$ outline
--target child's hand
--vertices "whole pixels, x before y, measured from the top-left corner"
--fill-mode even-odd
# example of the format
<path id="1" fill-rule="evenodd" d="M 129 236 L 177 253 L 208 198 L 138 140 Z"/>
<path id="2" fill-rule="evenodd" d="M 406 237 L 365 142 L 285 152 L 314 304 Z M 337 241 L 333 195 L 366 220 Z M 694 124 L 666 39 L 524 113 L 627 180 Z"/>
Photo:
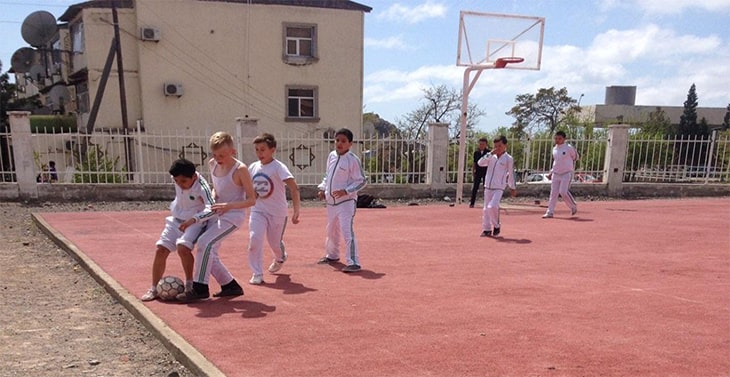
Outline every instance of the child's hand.
<path id="1" fill-rule="evenodd" d="M 325 199 L 325 195 L 324 191 L 318 191 L 317 196 L 317 197 L 319 200 L 323 200 Z"/>
<path id="2" fill-rule="evenodd" d="M 332 192 L 332 196 L 336 199 L 347 195 L 346 191 L 343 189 L 341 190 L 337 190 Z"/>
<path id="3" fill-rule="evenodd" d="M 196 218 L 191 218 L 182 223 L 179 227 L 179 230 L 184 232 L 187 228 L 196 222 L 195 219 Z"/>
<path id="4" fill-rule="evenodd" d="M 212 204 L 211 208 L 216 214 L 220 214 L 219 215 L 224 213 L 230 209 L 228 203 L 218 203 L 213 205 Z"/>
<path id="5" fill-rule="evenodd" d="M 299 210 L 295 209 L 293 212 L 292 221 L 293 224 L 298 224 L 299 222 Z"/>

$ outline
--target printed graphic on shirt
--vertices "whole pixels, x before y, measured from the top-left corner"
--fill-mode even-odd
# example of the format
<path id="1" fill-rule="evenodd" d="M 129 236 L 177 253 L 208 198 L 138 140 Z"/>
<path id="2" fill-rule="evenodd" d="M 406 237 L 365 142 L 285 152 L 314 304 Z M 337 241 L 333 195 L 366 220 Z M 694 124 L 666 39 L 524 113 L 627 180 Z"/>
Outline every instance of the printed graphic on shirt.
<path id="1" fill-rule="evenodd" d="M 274 189 L 274 185 L 272 179 L 267 175 L 261 172 L 255 174 L 252 178 L 254 190 L 259 198 L 265 199 L 272 195 Z"/>

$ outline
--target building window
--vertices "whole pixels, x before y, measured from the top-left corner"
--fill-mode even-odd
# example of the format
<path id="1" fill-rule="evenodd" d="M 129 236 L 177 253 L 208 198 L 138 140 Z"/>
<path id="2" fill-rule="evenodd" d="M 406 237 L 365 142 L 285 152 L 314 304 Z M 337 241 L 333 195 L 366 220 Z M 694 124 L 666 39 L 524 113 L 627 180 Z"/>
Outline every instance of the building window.
<path id="1" fill-rule="evenodd" d="M 287 121 L 317 121 L 319 120 L 317 112 L 317 89 L 313 87 L 287 87 Z"/>
<path id="2" fill-rule="evenodd" d="M 284 24 L 284 60 L 287 64 L 300 65 L 310 64 L 317 61 L 317 45 L 316 26 L 307 24 Z"/>
<path id="3" fill-rule="evenodd" d="M 72 51 L 75 53 L 83 53 L 85 49 L 84 42 L 84 24 L 80 22 L 76 24 L 71 25 L 70 30 L 72 41 Z"/>

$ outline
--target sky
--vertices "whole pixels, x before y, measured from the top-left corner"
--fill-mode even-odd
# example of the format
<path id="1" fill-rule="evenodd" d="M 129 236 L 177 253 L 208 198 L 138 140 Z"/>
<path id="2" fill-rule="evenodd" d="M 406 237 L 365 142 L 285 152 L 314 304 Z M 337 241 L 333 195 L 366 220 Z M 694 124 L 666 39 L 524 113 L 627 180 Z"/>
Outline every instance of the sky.
<path id="1" fill-rule="evenodd" d="M 465 67 L 456 66 L 460 11 L 545 17 L 545 28 L 541 70 L 485 70 L 476 82 L 468 100 L 486 111 L 476 129 L 487 131 L 510 126 L 515 119 L 505 114 L 515 103 L 516 95 L 537 93 L 540 88 L 566 88 L 570 96 L 584 105 L 603 104 L 607 86 L 637 86 L 636 105 L 682 106 L 691 85 L 695 83 L 700 107 L 727 107 L 730 99 L 730 0 L 493 0 L 363 0 L 358 2 L 373 8 L 365 17 L 364 85 L 363 104 L 365 112 L 374 112 L 392 123 L 396 123 L 421 104 L 424 89 L 442 85 L 462 91 Z M 0 0 L 0 56 L 3 72 L 9 70 L 10 58 L 18 48 L 27 46 L 20 34 L 21 25 L 26 16 L 37 10 L 46 10 L 58 17 L 71 5 L 82 1 L 54 0 Z"/>

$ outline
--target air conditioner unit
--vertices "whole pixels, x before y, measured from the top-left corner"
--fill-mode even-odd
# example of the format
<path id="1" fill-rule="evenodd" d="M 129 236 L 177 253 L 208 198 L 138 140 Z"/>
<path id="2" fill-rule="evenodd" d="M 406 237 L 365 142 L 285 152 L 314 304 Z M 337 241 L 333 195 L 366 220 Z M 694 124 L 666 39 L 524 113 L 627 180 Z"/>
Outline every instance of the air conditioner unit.
<path id="1" fill-rule="evenodd" d="M 179 97 L 183 95 L 183 85 L 179 83 L 164 83 L 164 94 L 167 96 L 175 96 Z"/>
<path id="2" fill-rule="evenodd" d="M 158 42 L 160 39 L 160 30 L 156 28 L 148 27 L 142 27 L 140 30 L 140 36 L 141 40 L 146 41 L 153 41 Z"/>

